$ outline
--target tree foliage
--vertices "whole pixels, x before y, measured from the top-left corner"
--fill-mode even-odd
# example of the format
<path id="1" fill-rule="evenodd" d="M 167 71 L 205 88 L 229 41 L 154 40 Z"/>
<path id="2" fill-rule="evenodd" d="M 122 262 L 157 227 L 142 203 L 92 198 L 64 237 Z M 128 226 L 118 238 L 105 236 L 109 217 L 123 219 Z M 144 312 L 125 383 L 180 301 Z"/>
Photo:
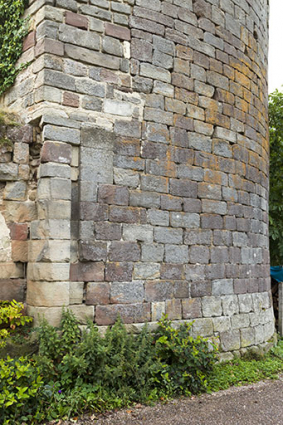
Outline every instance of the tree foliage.
<path id="1" fill-rule="evenodd" d="M 269 208 L 270 234 L 270 249 L 271 265 L 283 265 L 283 94 L 276 89 L 269 97 L 269 116 L 270 138 L 270 204 Z"/>
<path id="2" fill-rule="evenodd" d="M 0 80 L 0 95 L 13 84 L 18 73 L 25 65 L 22 64 L 16 67 L 16 63 L 22 52 L 22 42 L 28 31 L 27 24 L 27 19 L 22 18 L 25 8 L 28 4 L 28 0 L 0 0 Z"/>

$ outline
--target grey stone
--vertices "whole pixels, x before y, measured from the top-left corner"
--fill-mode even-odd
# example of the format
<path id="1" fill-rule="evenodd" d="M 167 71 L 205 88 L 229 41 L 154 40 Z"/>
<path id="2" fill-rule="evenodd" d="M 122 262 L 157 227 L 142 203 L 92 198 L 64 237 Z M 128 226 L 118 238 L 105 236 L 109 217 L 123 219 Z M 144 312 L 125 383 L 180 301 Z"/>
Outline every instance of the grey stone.
<path id="1" fill-rule="evenodd" d="M 230 295 L 234 293 L 233 286 L 233 280 L 231 279 L 220 279 L 222 280 L 218 280 L 212 281 L 212 295 L 218 296 L 223 295 Z"/>
<path id="2" fill-rule="evenodd" d="M 120 304 L 136 303 L 138 302 L 142 303 L 144 300 L 144 285 L 142 281 L 134 281 L 129 283 L 119 282 L 113 282 L 111 285 L 111 297 L 110 299 L 111 303 Z"/>
<path id="3" fill-rule="evenodd" d="M 136 280 L 149 280 L 158 279 L 160 276 L 160 264 L 156 263 L 152 263 L 146 262 L 148 263 L 141 263 L 135 264 L 133 274 L 133 279 Z"/>
<path id="4" fill-rule="evenodd" d="M 202 308 L 203 316 L 206 317 L 210 317 L 221 316 L 222 312 L 222 307 L 221 298 L 219 297 L 210 296 L 208 297 L 203 297 L 202 300 Z"/>
<path id="5" fill-rule="evenodd" d="M 158 244 L 143 244 L 141 245 L 142 251 L 142 255 L 141 257 L 142 261 L 147 262 L 161 262 L 163 261 L 164 253 L 164 245 Z"/>
<path id="6" fill-rule="evenodd" d="M 165 262 L 169 263 L 178 264 L 183 264 L 188 262 L 189 256 L 188 247 L 184 245 L 176 245 L 166 244 L 165 247 Z"/>

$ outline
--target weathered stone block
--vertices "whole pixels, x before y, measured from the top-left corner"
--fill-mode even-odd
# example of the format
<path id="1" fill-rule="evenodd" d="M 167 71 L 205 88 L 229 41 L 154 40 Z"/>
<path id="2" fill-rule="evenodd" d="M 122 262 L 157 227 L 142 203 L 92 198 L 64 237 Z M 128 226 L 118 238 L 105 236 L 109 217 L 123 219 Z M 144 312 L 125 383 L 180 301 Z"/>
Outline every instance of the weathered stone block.
<path id="1" fill-rule="evenodd" d="M 118 314 L 120 315 L 122 320 L 125 324 L 132 323 L 142 323 L 146 322 L 150 320 L 150 304 L 148 303 L 146 304 L 133 304 L 101 306 L 96 306 L 96 315 L 95 320 L 98 325 L 109 325 L 114 324 L 117 318 Z"/>
<path id="2" fill-rule="evenodd" d="M 144 299 L 144 286 L 143 282 L 136 281 L 134 282 L 125 283 L 121 282 L 115 282 L 111 284 L 111 303 L 118 304 L 126 304 L 139 303 L 143 303 Z"/>
<path id="3" fill-rule="evenodd" d="M 67 305 L 69 304 L 69 282 L 40 282 L 28 281 L 27 290 L 27 302 L 29 305 L 43 307 L 53 307 Z"/>
<path id="4" fill-rule="evenodd" d="M 87 282 L 86 293 L 86 304 L 89 305 L 95 305 L 99 304 L 100 305 L 109 304 L 110 300 L 110 284 L 105 282 L 89 282 L 88 284 Z"/>

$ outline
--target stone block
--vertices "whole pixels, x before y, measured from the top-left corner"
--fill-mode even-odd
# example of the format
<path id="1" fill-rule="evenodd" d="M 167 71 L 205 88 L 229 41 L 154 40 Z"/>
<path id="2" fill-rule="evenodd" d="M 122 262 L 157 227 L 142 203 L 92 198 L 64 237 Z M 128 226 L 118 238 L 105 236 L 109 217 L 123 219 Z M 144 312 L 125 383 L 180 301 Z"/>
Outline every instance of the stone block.
<path id="1" fill-rule="evenodd" d="M 3 198 L 4 199 L 8 201 L 23 201 L 26 199 L 27 189 L 27 185 L 25 182 L 21 181 L 17 181 L 15 182 L 7 182 L 6 186 L 4 191 Z"/>
<path id="2" fill-rule="evenodd" d="M 82 324 L 86 325 L 89 321 L 93 322 L 94 321 L 95 311 L 94 306 L 88 306 L 83 304 L 81 305 L 70 305 L 69 307 L 70 311 L 74 314 L 80 324 Z"/>
<path id="3" fill-rule="evenodd" d="M 104 281 L 104 270 L 105 268 L 104 263 L 100 262 L 89 262 L 87 263 L 78 263 L 70 264 L 70 281 L 85 282 L 99 282 Z"/>
<path id="4" fill-rule="evenodd" d="M 32 316 L 34 319 L 33 324 L 35 327 L 40 326 L 42 318 L 45 318 L 51 326 L 58 327 L 59 327 L 62 315 L 62 307 L 41 307 L 29 305 L 27 311 L 28 315 Z"/>
<path id="5" fill-rule="evenodd" d="M 29 145 L 26 143 L 14 143 L 14 149 L 13 160 L 15 163 L 24 164 L 28 164 L 29 162 Z"/>
<path id="6" fill-rule="evenodd" d="M 182 305 L 183 319 L 194 319 L 202 317 L 201 300 L 201 298 L 192 298 L 188 299 L 182 299 Z"/>
<path id="7" fill-rule="evenodd" d="M 198 336 L 202 336 L 207 337 L 213 335 L 213 320 L 209 318 L 198 318 L 200 319 L 195 319 L 192 326 L 192 336 L 196 337 Z"/>
<path id="8" fill-rule="evenodd" d="M 28 246 L 27 241 L 23 241 L 16 240 L 12 241 L 12 260 L 16 262 L 20 262 L 25 263 L 28 261 Z"/>
<path id="9" fill-rule="evenodd" d="M 233 288 L 233 279 L 219 279 L 221 280 L 216 280 L 212 281 L 212 295 L 216 296 L 225 295 L 231 295 L 234 293 Z"/>
<path id="10" fill-rule="evenodd" d="M 129 304 L 102 306 L 96 306 L 96 315 L 95 320 L 98 325 L 110 325 L 114 324 L 117 318 L 118 314 L 120 315 L 122 320 L 125 324 L 136 323 L 142 323 L 150 321 L 150 304 L 149 303 L 145 304 Z"/>
<path id="11" fill-rule="evenodd" d="M 65 23 L 68 25 L 87 30 L 88 28 L 88 18 L 82 15 L 68 11 L 66 11 L 65 14 Z"/>
<path id="12" fill-rule="evenodd" d="M 45 281 L 52 282 L 61 281 L 65 281 L 65 282 L 69 280 L 69 276 L 70 266 L 68 263 L 29 263 L 27 270 L 27 277 L 28 281 L 32 280 L 33 281 Z"/>
<path id="13" fill-rule="evenodd" d="M 146 301 L 150 302 L 159 301 L 165 301 L 174 297 L 174 286 L 172 282 L 168 281 L 160 281 L 156 280 L 158 281 L 152 281 L 146 282 L 145 287 L 145 297 Z"/>
<path id="14" fill-rule="evenodd" d="M 108 240 L 106 241 L 120 240 L 122 235 L 122 229 L 120 224 L 104 222 L 99 222 L 95 224 L 95 231 L 96 239 L 99 240 Z"/>
<path id="15" fill-rule="evenodd" d="M 117 262 L 122 261 L 139 261 L 140 259 L 141 254 L 139 244 L 138 244 L 134 242 L 114 241 L 116 242 L 111 242 L 109 249 L 108 256 L 109 260 L 112 261 Z"/>
<path id="16" fill-rule="evenodd" d="M 214 317 L 221 316 L 222 314 L 222 306 L 221 299 L 220 297 L 212 296 L 206 297 L 206 296 L 202 298 L 202 306 L 203 316 L 206 317 Z"/>
<path id="17" fill-rule="evenodd" d="M 15 143 L 21 143 L 19 142 L 31 144 L 33 140 L 33 127 L 30 125 L 26 125 L 24 126 L 14 126 L 8 127 L 7 131 L 7 135 L 8 139 Z"/>
<path id="18" fill-rule="evenodd" d="M 98 201 L 104 203 L 108 204 L 121 205 L 128 205 L 129 203 L 129 193 L 127 188 L 123 186 L 107 185 L 100 185 L 99 189 L 98 190 Z"/>
<path id="19" fill-rule="evenodd" d="M 246 347 L 251 346 L 255 344 L 255 329 L 251 327 L 249 328 L 241 329 L 240 331 L 241 343 L 241 347 Z"/>
<path id="20" fill-rule="evenodd" d="M 69 144 L 56 142 L 46 141 L 43 145 L 41 152 L 41 161 L 44 162 L 57 162 L 65 164 L 70 164 L 71 162 L 71 157 L 72 153 L 71 151 L 71 147 Z"/>
<path id="21" fill-rule="evenodd" d="M 108 281 L 129 282 L 132 280 L 133 270 L 133 263 L 129 262 L 115 262 L 117 263 L 111 262 L 113 263 L 107 263 L 106 265 L 105 276 L 105 280 Z"/>
<path id="22" fill-rule="evenodd" d="M 220 335 L 221 347 L 224 352 L 228 351 L 232 351 L 240 349 L 241 345 L 240 336 L 240 331 L 238 330 L 233 330 L 226 332 L 222 332 Z"/>
<path id="23" fill-rule="evenodd" d="M 69 304 L 81 304 L 83 303 L 84 293 L 84 282 L 69 282 Z"/>
<path id="24" fill-rule="evenodd" d="M 24 279 L 3 279 L 1 275 L 2 274 L 0 271 L 0 300 L 8 300 L 10 301 L 15 300 L 18 302 L 25 302 L 26 288 L 26 280 Z"/>
<path id="25" fill-rule="evenodd" d="M 129 29 L 121 26 L 115 25 L 110 23 L 106 23 L 105 26 L 105 34 L 122 40 L 129 41 L 131 40 L 131 34 Z"/>
<path id="26" fill-rule="evenodd" d="M 151 305 L 151 318 L 153 322 L 155 322 L 159 321 L 162 317 L 163 314 L 165 314 L 165 302 L 152 302 Z"/>
<path id="27" fill-rule="evenodd" d="M 232 329 L 239 329 L 248 328 L 250 324 L 250 321 L 249 314 L 236 314 L 231 317 L 231 321 Z"/>
<path id="28" fill-rule="evenodd" d="M 91 240 L 88 240 L 84 241 L 79 241 L 79 257 L 80 261 L 106 261 L 107 255 L 107 244 L 103 242 L 95 242 Z"/>
<path id="29" fill-rule="evenodd" d="M 12 181 L 17 180 L 18 176 L 18 165 L 13 163 L 0 163 L 0 181 Z"/>
<path id="30" fill-rule="evenodd" d="M 13 279 L 24 278 L 24 264 L 20 263 L 4 262 L 6 263 L 1 263 L 0 274 L 0 279 Z"/>
<path id="31" fill-rule="evenodd" d="M 144 262 L 161 262 L 163 261 L 164 253 L 164 246 L 160 244 L 152 244 L 154 243 L 149 244 L 143 243 L 141 246 L 142 251 L 141 256 L 141 260 Z"/>
<path id="32" fill-rule="evenodd" d="M 165 247 L 165 262 L 169 263 L 178 264 L 183 264 L 188 262 L 189 258 L 189 254 L 188 247 L 185 245 L 178 245 L 166 244 Z"/>
<path id="33" fill-rule="evenodd" d="M 111 297 L 110 301 L 114 304 L 126 304 L 139 303 L 143 303 L 144 299 L 144 285 L 142 281 L 137 281 L 133 282 L 126 283 L 122 282 L 113 282 L 111 285 Z"/>
<path id="34" fill-rule="evenodd" d="M 119 58 L 117 57 L 94 51 L 82 47 L 76 46 L 69 44 L 65 44 L 65 52 L 68 57 L 77 61 L 85 62 L 92 65 L 100 66 L 104 68 L 118 70 L 119 68 Z M 68 83 L 62 83 L 58 82 L 60 83 L 56 85 L 65 89 L 68 89 Z M 73 87 L 72 90 L 76 90 Z"/>
<path id="35" fill-rule="evenodd" d="M 237 295 L 225 295 L 227 296 L 222 296 L 222 298 L 223 314 L 226 316 L 232 316 L 239 313 L 239 308 L 238 299 Z"/>
<path id="36" fill-rule="evenodd" d="M 149 280 L 158 279 L 160 276 L 160 264 L 156 263 L 151 263 L 147 262 L 149 263 L 141 263 L 135 264 L 133 274 L 133 279 L 136 280 Z"/>
<path id="37" fill-rule="evenodd" d="M 225 317 L 221 316 L 223 317 L 215 317 L 213 320 L 214 332 L 218 332 L 222 333 L 223 332 L 229 332 L 227 331 L 231 330 L 231 322 L 229 317 Z"/>
<path id="38" fill-rule="evenodd" d="M 47 282 L 42 281 L 40 282 L 28 281 L 27 290 L 27 301 L 28 305 L 40 307 L 54 307 L 68 305 L 69 303 L 69 282 Z"/>
<path id="39" fill-rule="evenodd" d="M 173 244 L 182 244 L 183 240 L 183 233 L 182 229 L 177 229 L 161 227 L 155 227 L 154 230 L 154 241 L 158 243 Z"/>
<path id="40" fill-rule="evenodd" d="M 177 299 L 172 299 L 170 300 L 166 300 L 165 305 L 165 312 L 168 317 L 169 320 L 181 320 L 182 318 L 182 307 L 181 300 Z"/>
<path id="41" fill-rule="evenodd" d="M 88 284 L 87 282 L 86 293 L 86 305 L 95 305 L 99 304 L 100 305 L 109 304 L 110 300 L 110 284 L 107 282 L 89 282 Z"/>
<path id="42" fill-rule="evenodd" d="M 153 227 L 149 225 L 133 225 L 125 224 L 123 227 L 123 238 L 128 241 L 135 241 L 139 242 L 152 243 L 153 241 Z"/>

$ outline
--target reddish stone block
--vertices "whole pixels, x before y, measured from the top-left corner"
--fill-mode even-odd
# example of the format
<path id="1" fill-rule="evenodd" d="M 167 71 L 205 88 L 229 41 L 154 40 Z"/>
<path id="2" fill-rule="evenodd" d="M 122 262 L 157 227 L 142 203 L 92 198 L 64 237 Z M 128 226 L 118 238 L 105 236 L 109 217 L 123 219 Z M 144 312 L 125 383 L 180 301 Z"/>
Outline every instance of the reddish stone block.
<path id="1" fill-rule="evenodd" d="M 23 42 L 23 51 L 25 51 L 34 46 L 35 44 L 36 39 L 36 35 L 35 31 L 32 31 L 26 36 Z"/>
<path id="2" fill-rule="evenodd" d="M 169 320 L 180 320 L 182 317 L 182 309 L 181 300 L 179 299 L 173 299 L 171 300 L 166 300 L 165 308 L 165 312 L 168 317 Z"/>
<path id="3" fill-rule="evenodd" d="M 118 26 L 110 23 L 106 23 L 105 26 L 105 34 L 113 37 L 116 38 L 128 41 L 132 40 L 131 39 L 131 34 L 129 29 L 124 27 Z"/>
<path id="4" fill-rule="evenodd" d="M 110 261 L 115 261 L 113 262 L 122 261 L 139 261 L 141 256 L 140 247 L 138 243 L 132 242 L 120 241 L 116 241 L 111 243 L 108 256 Z"/>
<path id="5" fill-rule="evenodd" d="M 58 142 L 46 141 L 43 145 L 41 152 L 41 162 L 56 162 L 60 163 L 69 164 L 71 163 L 72 155 L 72 149 L 71 145 L 64 143 Z"/>
<path id="6" fill-rule="evenodd" d="M 149 282 L 148 280 L 145 285 L 145 297 L 147 301 L 163 301 L 174 298 L 174 286 L 173 282 L 167 281 L 153 281 Z"/>
<path id="7" fill-rule="evenodd" d="M 146 211 L 143 209 L 138 208 L 126 207 L 111 206 L 110 209 L 109 220 L 112 221 L 120 223 L 146 223 Z"/>
<path id="8" fill-rule="evenodd" d="M 105 280 L 108 281 L 128 282 L 132 281 L 133 265 L 132 263 L 128 262 L 115 262 L 111 263 L 108 263 L 106 266 Z"/>
<path id="9" fill-rule="evenodd" d="M 183 315 L 183 319 L 193 319 L 197 318 L 202 317 L 201 300 L 201 298 L 193 298 L 189 299 L 183 299 L 182 302 Z"/>
<path id="10" fill-rule="evenodd" d="M 28 243 L 27 241 L 17 240 L 13 240 L 12 243 L 12 260 L 15 262 L 22 262 L 24 263 L 28 261 Z"/>
<path id="11" fill-rule="evenodd" d="M 98 203 L 92 202 L 81 202 L 80 205 L 80 219 L 82 220 L 103 221 L 107 221 L 108 219 L 108 205 L 96 204 Z"/>
<path id="12" fill-rule="evenodd" d="M 161 279 L 167 279 L 171 280 L 175 279 L 179 280 L 183 279 L 184 275 L 184 266 L 180 264 L 162 264 L 161 266 L 160 275 Z"/>
<path id="13" fill-rule="evenodd" d="M 61 42 L 56 40 L 45 38 L 41 38 L 37 43 L 35 49 L 35 56 L 37 57 L 45 53 L 50 53 L 59 56 L 63 56 L 64 54 L 64 44 Z"/>
<path id="14" fill-rule="evenodd" d="M 145 304 L 127 304 L 123 305 L 119 304 L 104 306 L 96 306 L 96 315 L 95 320 L 98 325 L 110 325 L 114 324 L 117 318 L 118 314 L 120 315 L 122 320 L 125 324 L 136 323 L 144 323 L 150 321 L 150 302 Z"/>
<path id="15" fill-rule="evenodd" d="M 74 26 L 78 28 L 87 30 L 88 28 L 88 19 L 85 17 L 81 15 L 68 11 L 66 11 L 65 14 L 65 23 L 69 25 Z"/>
<path id="16" fill-rule="evenodd" d="M 107 255 L 107 246 L 106 242 L 81 241 L 79 243 L 79 257 L 81 261 L 106 261 Z"/>
<path id="17" fill-rule="evenodd" d="M 108 283 L 101 283 L 91 282 L 87 284 L 86 299 L 86 305 L 107 304 L 109 304 L 110 298 L 110 284 Z"/>
<path id="18" fill-rule="evenodd" d="M 9 140 L 15 143 L 20 143 L 20 142 L 29 144 L 33 142 L 33 127 L 30 125 L 24 125 L 26 126 L 22 126 L 8 127 L 7 132 L 7 136 Z"/>
<path id="19" fill-rule="evenodd" d="M 79 96 L 73 93 L 65 92 L 63 94 L 63 101 L 62 103 L 64 106 L 77 107 L 75 108 L 79 107 Z"/>
<path id="20" fill-rule="evenodd" d="M 22 223 L 20 224 L 16 223 L 12 223 L 9 225 L 10 231 L 10 235 L 12 240 L 16 240 L 23 241 L 27 240 L 28 234 L 28 224 L 26 223 Z"/>
<path id="21" fill-rule="evenodd" d="M 22 279 L 0 279 L 0 300 L 6 300 L 10 301 L 15 300 L 19 302 L 25 302 L 26 282 L 26 280 Z"/>
<path id="22" fill-rule="evenodd" d="M 128 188 L 123 186 L 107 185 L 102 185 L 99 187 L 98 194 L 98 201 L 103 203 L 110 204 L 119 205 L 123 205 L 125 206 L 129 204 L 129 193 Z"/>
<path id="23" fill-rule="evenodd" d="M 86 282 L 93 281 L 99 282 L 104 281 L 104 267 L 105 269 L 104 263 L 100 262 L 91 262 L 87 263 L 81 263 L 71 264 L 70 267 L 70 281 L 82 281 Z"/>

